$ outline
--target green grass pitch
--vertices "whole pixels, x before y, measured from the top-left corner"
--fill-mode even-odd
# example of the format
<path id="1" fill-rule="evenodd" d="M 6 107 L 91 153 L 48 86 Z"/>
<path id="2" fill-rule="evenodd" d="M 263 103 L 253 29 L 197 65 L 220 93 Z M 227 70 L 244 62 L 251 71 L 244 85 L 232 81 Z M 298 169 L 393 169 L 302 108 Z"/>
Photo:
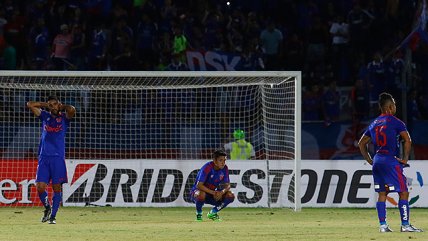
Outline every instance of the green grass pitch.
<path id="1" fill-rule="evenodd" d="M 399 216 L 398 209 L 388 209 L 388 217 L 393 233 L 378 233 L 377 215 L 375 209 L 331 208 L 303 208 L 301 212 L 295 212 L 289 209 L 247 208 L 228 208 L 220 212 L 223 222 L 214 222 L 205 218 L 209 208 L 204 208 L 204 222 L 195 222 L 194 208 L 149 208 L 75 207 L 62 207 L 59 211 L 56 225 L 51 225 L 39 222 L 43 208 L 6 208 L 0 208 L 0 240 L 41 240 L 45 241 L 54 240 L 122 240 L 257 240 L 327 240 L 331 241 L 342 240 L 356 240 L 360 241 L 369 240 L 428 240 L 428 209 L 411 209 L 411 220 L 414 225 L 427 231 L 423 233 L 399 233 Z"/>

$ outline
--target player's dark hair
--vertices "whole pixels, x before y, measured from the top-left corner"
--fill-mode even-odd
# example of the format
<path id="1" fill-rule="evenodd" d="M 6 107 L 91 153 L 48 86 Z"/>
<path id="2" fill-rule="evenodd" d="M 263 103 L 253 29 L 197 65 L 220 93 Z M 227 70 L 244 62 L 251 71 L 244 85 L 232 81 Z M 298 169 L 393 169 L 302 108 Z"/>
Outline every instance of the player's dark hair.
<path id="1" fill-rule="evenodd" d="M 49 96 L 47 99 L 47 101 L 54 100 L 59 101 L 58 97 L 54 96 Z"/>
<path id="2" fill-rule="evenodd" d="M 378 101 L 380 110 L 381 109 L 383 109 L 388 103 L 393 101 L 393 98 L 391 94 L 384 92 L 379 95 L 379 99 Z"/>
<path id="3" fill-rule="evenodd" d="M 227 156 L 226 152 L 222 149 L 217 149 L 217 151 L 216 149 L 212 155 L 213 159 L 217 159 L 219 157 L 223 156 Z"/>

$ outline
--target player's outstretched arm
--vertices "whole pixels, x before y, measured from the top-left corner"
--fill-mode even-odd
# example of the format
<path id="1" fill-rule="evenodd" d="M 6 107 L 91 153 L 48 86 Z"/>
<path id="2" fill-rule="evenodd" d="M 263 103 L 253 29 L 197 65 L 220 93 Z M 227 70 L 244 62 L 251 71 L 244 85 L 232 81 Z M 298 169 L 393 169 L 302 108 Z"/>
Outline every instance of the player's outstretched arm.
<path id="1" fill-rule="evenodd" d="M 27 101 L 27 106 L 33 113 L 37 117 L 41 115 L 41 108 L 47 108 L 48 106 L 49 105 L 45 102 L 43 102 L 29 101 L 28 103 Z"/>
<path id="2" fill-rule="evenodd" d="M 368 136 L 364 135 L 363 134 L 358 143 L 360 151 L 363 156 L 367 162 L 371 165 L 373 164 L 373 161 L 368 151 L 368 145 L 371 140 L 372 139 Z"/>
<path id="3" fill-rule="evenodd" d="M 71 105 L 61 104 L 60 109 L 61 111 L 65 111 L 66 113 L 66 117 L 69 119 L 73 118 L 76 112 L 76 111 L 75 107 Z"/>

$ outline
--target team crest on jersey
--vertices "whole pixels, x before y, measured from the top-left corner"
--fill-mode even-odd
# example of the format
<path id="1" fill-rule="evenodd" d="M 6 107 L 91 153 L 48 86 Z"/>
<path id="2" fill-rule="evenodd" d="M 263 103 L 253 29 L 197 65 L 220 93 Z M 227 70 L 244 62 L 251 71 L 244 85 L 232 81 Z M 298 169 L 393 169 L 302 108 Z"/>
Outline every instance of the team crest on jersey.
<path id="1" fill-rule="evenodd" d="M 61 123 L 62 119 L 63 118 L 59 117 L 55 119 L 57 120 L 56 121 L 59 123 Z"/>
<path id="2" fill-rule="evenodd" d="M 221 174 L 219 177 L 220 180 L 223 180 L 224 176 L 224 174 Z"/>
<path id="3" fill-rule="evenodd" d="M 47 132 L 56 132 L 56 133 L 61 131 L 62 129 L 62 125 L 59 125 L 55 127 L 47 125 L 45 125 L 44 128 Z"/>

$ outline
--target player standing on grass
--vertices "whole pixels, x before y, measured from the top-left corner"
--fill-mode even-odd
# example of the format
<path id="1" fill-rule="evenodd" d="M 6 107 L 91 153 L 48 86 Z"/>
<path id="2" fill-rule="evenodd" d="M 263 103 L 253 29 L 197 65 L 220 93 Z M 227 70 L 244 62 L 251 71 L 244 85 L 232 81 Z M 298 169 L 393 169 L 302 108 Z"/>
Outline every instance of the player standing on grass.
<path id="1" fill-rule="evenodd" d="M 45 222 L 49 220 L 49 224 L 56 224 L 56 214 L 59 208 L 62 197 L 62 184 L 67 182 L 67 175 L 65 161 L 65 138 L 70 119 L 74 116 L 76 111 L 74 106 L 62 104 L 57 97 L 49 96 L 47 102 L 40 102 L 28 101 L 27 106 L 42 122 L 42 130 L 40 144 L 38 154 L 38 164 L 36 176 L 36 184 L 38 195 L 45 209 L 41 222 Z M 54 193 L 52 199 L 52 207 L 49 201 L 46 188 L 50 181 L 52 181 L 52 188 Z"/>
<path id="2" fill-rule="evenodd" d="M 387 223 L 386 216 L 386 206 L 385 202 L 388 194 L 391 192 L 398 192 L 399 196 L 399 203 L 398 203 L 401 219 L 401 232 L 422 232 L 422 230 L 413 226 L 409 223 L 410 218 L 408 198 L 409 194 L 406 183 L 406 178 L 403 173 L 403 166 L 407 165 L 411 149 L 411 138 L 404 123 L 394 116 L 396 112 L 396 106 L 394 98 L 389 94 L 384 92 L 379 95 L 378 103 L 382 114 L 374 120 L 370 125 L 359 141 L 359 147 L 363 156 L 372 167 L 375 191 L 378 192 L 378 199 L 376 207 L 380 224 L 380 232 L 392 232 Z M 401 159 L 399 157 L 399 136 L 404 140 L 404 153 Z M 371 140 L 374 145 L 376 151 L 373 160 L 368 151 L 368 145 Z"/>
<path id="3" fill-rule="evenodd" d="M 196 205 L 196 221 L 202 221 L 202 208 L 205 202 L 214 206 L 211 211 L 207 215 L 208 218 L 214 221 L 221 221 L 218 212 L 229 204 L 233 202 L 235 198 L 234 194 L 230 190 L 230 186 L 229 171 L 227 165 L 225 164 L 227 153 L 223 150 L 216 150 L 213 154 L 213 161 L 208 162 L 202 166 L 197 175 L 195 182 L 191 191 L 191 199 Z"/>

